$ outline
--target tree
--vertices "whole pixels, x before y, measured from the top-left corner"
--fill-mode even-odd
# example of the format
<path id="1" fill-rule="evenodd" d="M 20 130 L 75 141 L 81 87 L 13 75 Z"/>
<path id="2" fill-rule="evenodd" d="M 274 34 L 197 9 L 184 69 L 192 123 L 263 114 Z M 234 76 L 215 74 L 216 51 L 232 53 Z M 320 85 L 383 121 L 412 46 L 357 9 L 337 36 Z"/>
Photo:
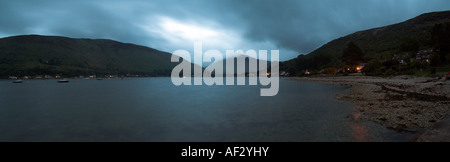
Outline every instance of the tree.
<path id="1" fill-rule="evenodd" d="M 441 42 L 442 40 L 442 36 L 444 32 L 443 27 L 443 25 L 441 24 L 435 24 L 431 32 L 431 41 L 430 41 L 434 48 L 440 49 Z"/>
<path id="2" fill-rule="evenodd" d="M 363 70 L 366 75 L 373 76 L 381 75 L 380 69 L 381 69 L 382 66 L 383 68 L 382 62 L 378 59 L 373 59 L 369 61 L 367 65 L 363 68 Z"/>
<path id="3" fill-rule="evenodd" d="M 342 57 L 342 61 L 346 64 L 352 66 L 356 66 L 360 64 L 363 60 L 363 57 L 364 55 L 362 51 L 355 43 L 351 42 L 350 42 L 347 47 L 348 48 L 344 49 Z"/>
<path id="4" fill-rule="evenodd" d="M 438 50 L 438 51 L 434 57 L 432 61 L 435 67 L 437 65 L 443 64 L 447 61 L 450 61 L 450 60 L 446 59 L 449 57 L 450 51 L 450 24 L 436 24 L 433 28 L 431 32 L 431 41 L 430 41 L 433 47 Z"/>

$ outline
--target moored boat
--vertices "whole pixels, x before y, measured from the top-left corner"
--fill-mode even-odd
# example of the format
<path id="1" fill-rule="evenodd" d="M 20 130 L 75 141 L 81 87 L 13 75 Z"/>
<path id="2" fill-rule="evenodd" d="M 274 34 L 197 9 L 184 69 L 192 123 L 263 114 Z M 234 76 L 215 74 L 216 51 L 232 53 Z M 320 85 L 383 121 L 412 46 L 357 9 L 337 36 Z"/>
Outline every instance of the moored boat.
<path id="1" fill-rule="evenodd" d="M 69 83 L 69 80 L 64 79 L 62 80 L 58 80 L 58 83 Z"/>
<path id="2" fill-rule="evenodd" d="M 23 80 L 14 80 L 13 83 L 23 83 Z"/>

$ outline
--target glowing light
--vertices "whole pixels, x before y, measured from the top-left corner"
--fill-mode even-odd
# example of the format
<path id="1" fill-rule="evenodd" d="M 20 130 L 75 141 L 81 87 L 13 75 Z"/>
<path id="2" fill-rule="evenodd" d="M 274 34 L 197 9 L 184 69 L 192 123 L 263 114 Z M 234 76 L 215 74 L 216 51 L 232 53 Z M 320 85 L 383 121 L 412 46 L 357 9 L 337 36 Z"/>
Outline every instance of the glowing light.
<path id="1" fill-rule="evenodd" d="M 162 16 L 158 16 L 154 19 L 150 19 L 146 22 L 139 24 L 150 36 L 162 38 L 163 40 L 168 41 L 163 46 L 167 46 L 167 48 L 173 48 L 168 46 L 172 45 L 178 49 L 185 49 L 190 48 L 194 42 L 202 41 L 204 46 L 211 48 L 212 47 L 220 47 L 220 49 L 236 49 L 239 45 L 243 44 L 241 34 L 239 30 L 225 28 L 221 25 L 214 21 L 204 20 L 200 21 L 196 20 L 178 20 L 170 17 Z M 169 50 L 174 50 L 172 49 L 166 49 Z"/>
<path id="2" fill-rule="evenodd" d="M 160 27 L 164 30 L 169 33 L 175 34 L 180 37 L 187 40 L 208 40 L 208 38 L 215 37 L 219 35 L 220 35 L 220 33 L 212 29 L 205 27 L 193 24 L 187 24 L 180 22 L 167 18 L 163 18 L 161 24 L 160 22 Z"/>

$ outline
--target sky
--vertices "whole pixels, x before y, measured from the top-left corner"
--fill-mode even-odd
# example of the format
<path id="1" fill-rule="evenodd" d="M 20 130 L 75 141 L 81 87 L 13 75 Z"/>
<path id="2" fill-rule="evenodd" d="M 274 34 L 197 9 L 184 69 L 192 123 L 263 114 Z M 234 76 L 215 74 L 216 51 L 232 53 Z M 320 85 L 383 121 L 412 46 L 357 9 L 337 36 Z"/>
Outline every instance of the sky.
<path id="1" fill-rule="evenodd" d="M 194 47 L 194 42 L 202 42 L 203 50 L 216 49 L 225 53 L 225 50 L 280 50 L 280 61 L 288 60 L 296 57 L 300 54 L 306 54 L 335 39 L 362 30 L 398 23 L 427 12 L 450 10 L 450 0 L 444 0 L 69 0 L 0 0 L 0 37 L 30 34 L 65 36 L 75 38 L 112 39 L 122 42 L 142 45 L 171 53 L 180 49 L 192 51 Z"/>

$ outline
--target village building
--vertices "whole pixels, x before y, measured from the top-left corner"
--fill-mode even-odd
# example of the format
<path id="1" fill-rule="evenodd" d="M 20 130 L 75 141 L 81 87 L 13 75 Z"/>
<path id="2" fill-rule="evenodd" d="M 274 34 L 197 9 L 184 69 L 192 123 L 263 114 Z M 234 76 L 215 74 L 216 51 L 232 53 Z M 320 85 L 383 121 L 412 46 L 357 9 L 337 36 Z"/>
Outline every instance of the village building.
<path id="1" fill-rule="evenodd" d="M 394 54 L 394 57 L 392 59 L 397 61 L 401 64 L 406 64 L 406 61 L 404 61 L 408 58 L 408 54 Z"/>
<path id="2" fill-rule="evenodd" d="M 434 50 L 432 49 L 428 49 L 424 50 L 421 50 L 416 53 L 416 60 L 423 62 L 423 61 L 428 62 L 430 61 L 430 57 L 434 52 Z"/>

